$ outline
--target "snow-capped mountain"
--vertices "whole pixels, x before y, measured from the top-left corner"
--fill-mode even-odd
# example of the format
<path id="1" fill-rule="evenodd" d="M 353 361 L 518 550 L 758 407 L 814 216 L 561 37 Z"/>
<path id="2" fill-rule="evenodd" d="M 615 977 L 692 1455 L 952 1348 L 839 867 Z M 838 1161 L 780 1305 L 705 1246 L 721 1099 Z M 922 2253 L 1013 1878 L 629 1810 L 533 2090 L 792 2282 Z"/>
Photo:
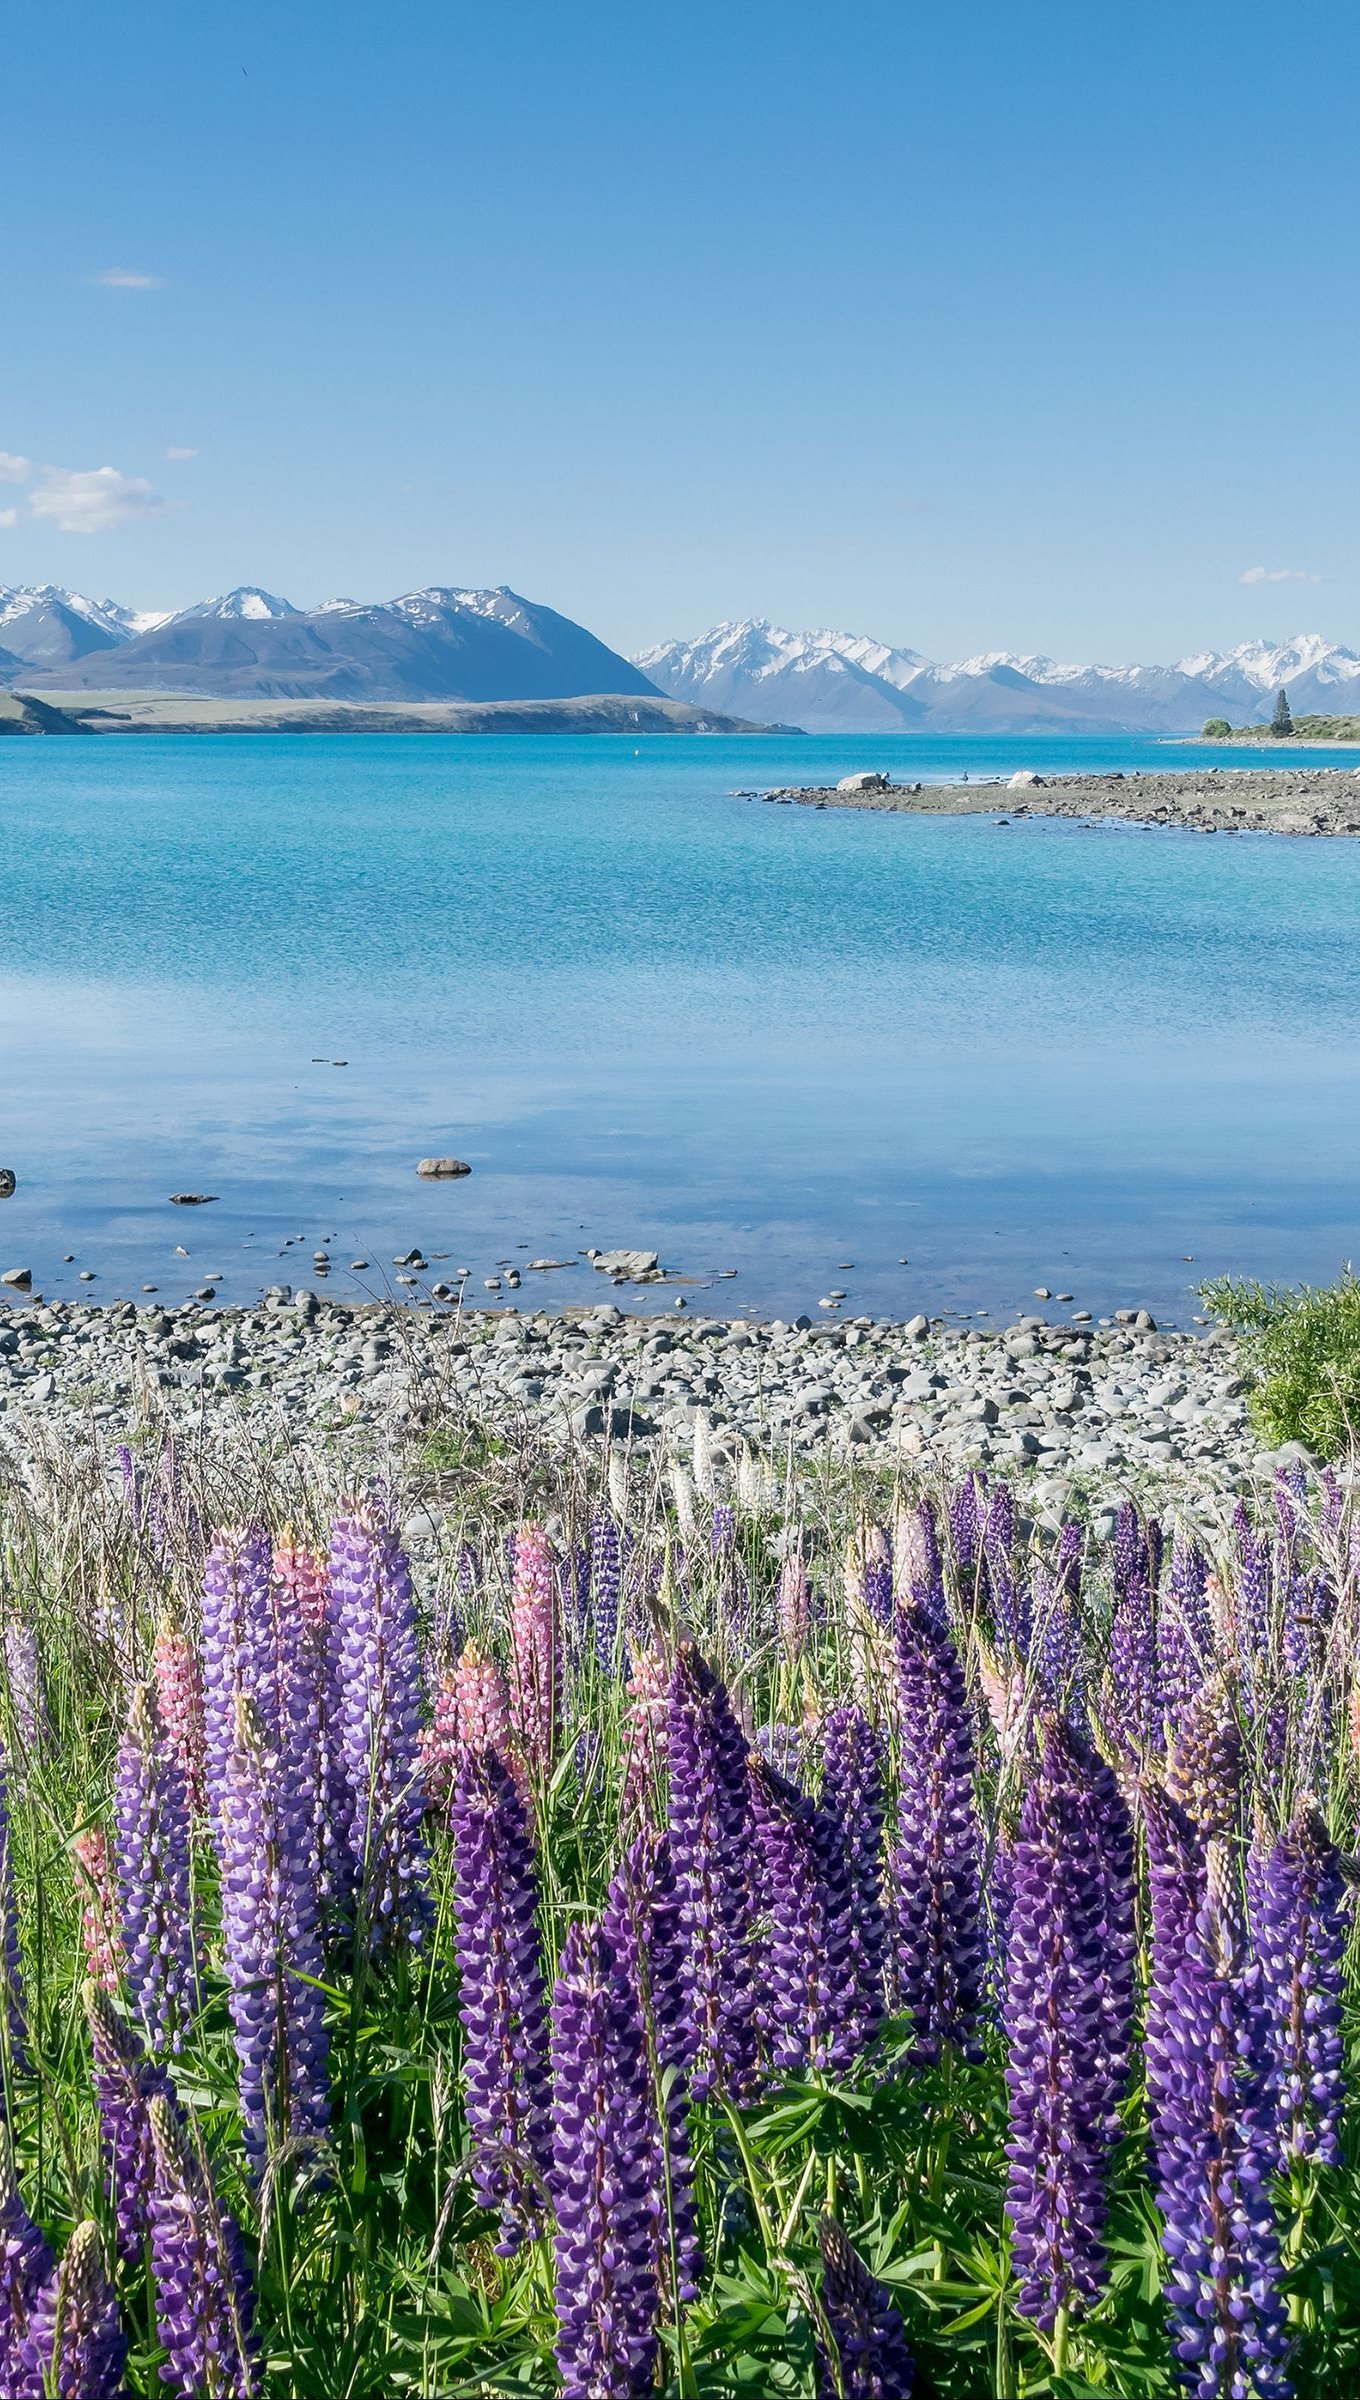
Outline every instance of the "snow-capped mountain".
<path id="1" fill-rule="evenodd" d="M 73 637 L 44 651 L 10 638 L 9 627 L 0 630 L 0 647 L 22 662 L 18 671 L 0 656 L 0 681 L 52 689 L 146 689 L 221 696 L 404 701 L 558 699 L 598 696 L 658 696 L 642 672 L 572 620 L 510 591 L 434 587 L 379 604 L 334 599 L 309 612 L 256 586 L 239 588 L 137 627 L 131 613 L 100 603 L 101 626 L 79 645 Z M 70 596 L 50 593 L 44 601 L 51 616 Z M 85 623 L 69 608 L 61 622 Z"/>
<path id="2" fill-rule="evenodd" d="M 0 587 L 0 645 L 23 665 L 56 666 L 123 643 L 132 636 L 132 613 L 111 600 L 97 601 L 54 585 Z"/>
<path id="3" fill-rule="evenodd" d="M 1287 689 L 1295 714 L 1360 707 L 1360 656 L 1317 635 L 1297 635 L 1284 643 L 1256 640 L 1227 653 L 1204 652 L 1169 666 L 1060 663 L 1040 654 L 987 651 L 954 663 L 936 663 L 909 649 L 835 631 L 792 633 L 762 620 L 720 624 L 698 641 L 665 643 L 641 653 L 635 662 L 663 693 L 730 713 L 798 724 L 811 731 L 1093 731 L 1198 732 L 1207 716 L 1224 715 L 1248 723 L 1268 717 L 1279 688 Z"/>
<path id="4" fill-rule="evenodd" d="M 302 613 L 291 602 L 257 587 L 235 587 L 226 594 L 206 599 L 170 617 L 155 622 L 179 622 L 204 618 L 222 621 L 262 621 L 295 616 Z"/>

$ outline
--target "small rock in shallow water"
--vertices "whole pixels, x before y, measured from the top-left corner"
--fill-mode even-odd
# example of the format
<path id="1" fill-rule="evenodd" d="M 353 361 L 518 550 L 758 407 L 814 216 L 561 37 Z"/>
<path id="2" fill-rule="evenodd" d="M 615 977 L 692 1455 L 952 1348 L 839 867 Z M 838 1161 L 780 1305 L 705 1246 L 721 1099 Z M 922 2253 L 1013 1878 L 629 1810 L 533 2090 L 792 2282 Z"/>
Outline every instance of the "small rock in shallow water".
<path id="1" fill-rule="evenodd" d="M 32 1278 L 31 1268 L 21 1267 L 9 1270 L 0 1275 L 0 1283 L 16 1289 L 25 1290 L 31 1288 Z"/>
<path id="2" fill-rule="evenodd" d="M 419 1160 L 416 1171 L 419 1176 L 429 1179 L 447 1179 L 470 1175 L 471 1169 L 468 1163 L 452 1157 L 428 1157 Z"/>
<path id="3" fill-rule="evenodd" d="M 205 1205 L 217 1200 L 220 1196 L 211 1194 L 182 1192 L 169 1195 L 170 1203 L 179 1206 L 196 1206 Z"/>
<path id="4" fill-rule="evenodd" d="M 17 1178 L 15 1173 L 12 1169 L 4 1168 L 0 1170 L 0 1198 L 6 1198 L 14 1195 L 17 1187 Z"/>

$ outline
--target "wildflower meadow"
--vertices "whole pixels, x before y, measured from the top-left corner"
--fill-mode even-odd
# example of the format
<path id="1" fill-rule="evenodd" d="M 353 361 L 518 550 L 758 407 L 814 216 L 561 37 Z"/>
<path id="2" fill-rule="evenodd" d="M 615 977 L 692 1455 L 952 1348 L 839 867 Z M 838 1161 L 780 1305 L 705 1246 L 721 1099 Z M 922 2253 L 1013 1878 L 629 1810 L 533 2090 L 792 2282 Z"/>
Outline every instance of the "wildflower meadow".
<path id="1" fill-rule="evenodd" d="M 0 1499 L 5 1795 L 0 1815 L 0 2396 L 281 2395 L 804 2395 L 806 2400 L 1113 2394 L 1268 2400 L 1360 2390 L 1360 2186 L 1356 2185 L 1354 1881 L 1360 1750 L 1360 1515 L 1343 1480 L 1291 1469 L 1227 1516 L 1030 1522 L 1021 1495 L 977 1472 L 950 1490 L 859 1478 L 785 1480 L 748 1462 L 734 1498 L 710 1471 L 615 1455 L 505 1460 L 445 1477 L 437 1518 L 392 1484 L 330 1490 L 318 1469 L 148 1448 L 109 1461 L 41 1458 Z"/>

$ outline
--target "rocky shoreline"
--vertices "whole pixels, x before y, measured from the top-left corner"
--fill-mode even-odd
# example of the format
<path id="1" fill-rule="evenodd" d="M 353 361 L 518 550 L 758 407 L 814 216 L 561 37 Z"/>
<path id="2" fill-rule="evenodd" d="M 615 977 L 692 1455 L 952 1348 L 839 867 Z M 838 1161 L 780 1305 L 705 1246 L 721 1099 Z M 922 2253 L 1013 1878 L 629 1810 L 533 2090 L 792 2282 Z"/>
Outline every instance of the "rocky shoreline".
<path id="1" fill-rule="evenodd" d="M 435 1460 L 474 1432 L 553 1451 L 612 1442 L 665 1459 L 692 1456 L 696 1439 L 734 1467 L 747 1447 L 779 1463 L 855 1460 L 924 1474 L 979 1463 L 1034 1482 L 1040 1501 L 1080 1488 L 1095 1500 L 1128 1488 L 1182 1489 L 1201 1503 L 1241 1490 L 1285 1456 L 1262 1454 L 1247 1417 L 1244 1380 L 1228 1336 L 1161 1332 L 1146 1312 L 1122 1311 L 1123 1320 L 1051 1322 L 1037 1312 L 988 1333 L 928 1319 L 750 1324 L 696 1316 L 677 1321 L 628 1316 L 609 1303 L 560 1315 L 338 1302 L 281 1291 L 256 1309 L 49 1303 L 0 1311 L 0 1474 L 36 1449 L 93 1437 L 103 1445 L 153 1427 L 322 1448 L 352 1467 L 422 1445 Z"/>
<path id="2" fill-rule="evenodd" d="M 835 787 L 782 787 L 737 795 L 770 803 L 938 814 L 979 814 L 1012 821 L 1041 816 L 1088 820 L 1115 818 L 1142 824 L 1179 826 L 1210 834 L 1257 832 L 1303 835 L 1360 835 L 1360 770 L 1336 767 L 1314 769 L 1225 767 L 1207 762 L 1203 770 L 1057 777 L 1037 776 L 946 784 L 896 784 L 868 773 L 849 777 Z"/>

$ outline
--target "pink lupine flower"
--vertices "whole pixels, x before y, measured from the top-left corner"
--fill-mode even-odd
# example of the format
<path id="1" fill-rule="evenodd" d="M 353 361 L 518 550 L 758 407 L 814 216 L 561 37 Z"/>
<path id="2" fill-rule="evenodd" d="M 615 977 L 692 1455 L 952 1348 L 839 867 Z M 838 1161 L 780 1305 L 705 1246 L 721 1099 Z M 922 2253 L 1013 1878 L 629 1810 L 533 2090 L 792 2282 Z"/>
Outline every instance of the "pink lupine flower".
<path id="1" fill-rule="evenodd" d="M 73 1845 L 82 1897 L 82 1938 L 89 1978 L 103 1991 L 115 1995 L 121 1986 L 122 1954 L 117 1903 L 113 1886 L 113 1866 L 106 1829 L 93 1824 L 75 1836 Z"/>
<path id="2" fill-rule="evenodd" d="M 200 1817 L 206 1813 L 206 1726 L 201 1665 L 197 1651 L 184 1630 L 169 1619 L 162 1620 L 153 1651 L 154 1678 L 164 1730 L 182 1774 L 193 1814 Z"/>
<path id="3" fill-rule="evenodd" d="M 540 1526 L 525 1525 L 515 1537 L 511 1601 L 511 1711 L 513 1728 L 530 1771 L 542 1775 L 550 1773 L 556 1754 L 561 1691 L 561 1648 L 553 1554 L 550 1542 Z"/>
<path id="4" fill-rule="evenodd" d="M 637 1815 L 659 1813 L 667 1761 L 671 1669 L 661 1650 L 651 1650 L 636 1655 L 629 1684 L 627 1713 L 624 1721 L 621 1814 L 627 1822 Z"/>

